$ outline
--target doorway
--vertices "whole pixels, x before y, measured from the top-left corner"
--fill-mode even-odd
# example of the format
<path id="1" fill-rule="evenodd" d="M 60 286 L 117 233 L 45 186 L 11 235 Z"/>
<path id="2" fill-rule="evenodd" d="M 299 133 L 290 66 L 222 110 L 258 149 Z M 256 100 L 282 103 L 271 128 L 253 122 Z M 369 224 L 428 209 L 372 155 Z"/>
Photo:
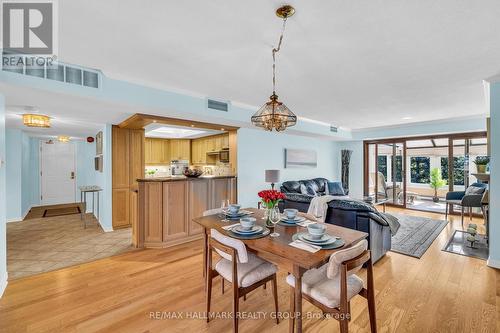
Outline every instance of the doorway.
<path id="1" fill-rule="evenodd" d="M 42 206 L 72 203 L 76 203 L 76 181 L 75 177 L 76 163 L 75 145 L 66 143 L 61 143 L 48 140 L 50 141 L 40 141 L 40 202 Z"/>

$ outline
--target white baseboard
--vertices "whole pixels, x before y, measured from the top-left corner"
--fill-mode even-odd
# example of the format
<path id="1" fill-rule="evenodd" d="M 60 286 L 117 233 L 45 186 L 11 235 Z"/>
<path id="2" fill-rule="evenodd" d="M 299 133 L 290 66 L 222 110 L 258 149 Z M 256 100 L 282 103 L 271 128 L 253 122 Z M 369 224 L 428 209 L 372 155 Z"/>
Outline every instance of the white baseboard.
<path id="1" fill-rule="evenodd" d="M 6 270 L 0 279 L 0 297 L 2 296 L 7 286 L 8 280 L 8 272 L 7 274 Z"/>
<path id="2" fill-rule="evenodd" d="M 30 205 L 26 211 L 24 212 L 22 216 L 14 218 L 7 219 L 6 223 L 15 222 L 19 222 L 23 221 L 26 217 L 27 215 L 33 207 L 33 205 Z"/>
<path id="3" fill-rule="evenodd" d="M 487 261 L 487 265 L 490 267 L 498 269 L 500 269 L 500 262 L 499 260 L 495 260 L 490 257 L 489 257 Z"/>
<path id="4" fill-rule="evenodd" d="M 103 230 L 103 231 L 108 232 L 112 232 L 113 230 L 112 226 L 111 228 L 103 226 L 99 221 L 99 223 L 100 225 Z"/>

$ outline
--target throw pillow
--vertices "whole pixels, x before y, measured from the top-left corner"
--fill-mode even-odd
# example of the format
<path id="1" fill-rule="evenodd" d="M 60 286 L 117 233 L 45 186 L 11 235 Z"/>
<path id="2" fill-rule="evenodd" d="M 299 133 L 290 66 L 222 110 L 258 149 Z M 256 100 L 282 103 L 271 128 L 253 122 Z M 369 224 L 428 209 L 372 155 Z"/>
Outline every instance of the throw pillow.
<path id="1" fill-rule="evenodd" d="M 485 190 L 485 188 L 484 187 L 474 186 L 470 185 L 466 190 L 466 195 L 475 194 L 483 194 Z"/>
<path id="2" fill-rule="evenodd" d="M 313 196 L 317 196 L 317 194 L 315 190 L 311 187 L 306 186 L 303 184 L 300 185 L 300 190 L 302 194 Z"/>
<path id="3" fill-rule="evenodd" d="M 338 196 L 342 196 L 346 195 L 342 186 L 342 183 L 339 181 L 335 181 L 337 182 L 328 182 L 328 187 L 327 185 L 329 195 Z"/>

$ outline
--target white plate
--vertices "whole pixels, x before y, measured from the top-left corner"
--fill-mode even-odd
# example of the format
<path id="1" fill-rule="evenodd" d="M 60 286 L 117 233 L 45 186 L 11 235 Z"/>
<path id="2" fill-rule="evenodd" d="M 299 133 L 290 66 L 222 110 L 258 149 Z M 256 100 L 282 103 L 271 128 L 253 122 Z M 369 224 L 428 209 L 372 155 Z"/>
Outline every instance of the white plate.
<path id="1" fill-rule="evenodd" d="M 231 231 L 237 234 L 248 235 L 255 234 L 261 232 L 262 232 L 263 228 L 262 226 L 254 226 L 249 230 L 245 230 L 241 225 L 237 225 L 231 229 Z"/>
<path id="2" fill-rule="evenodd" d="M 281 221 L 285 223 L 294 224 L 300 222 L 302 222 L 306 220 L 307 219 L 303 217 L 297 216 L 293 219 L 288 219 L 287 217 L 283 216 L 281 220 Z"/>
<path id="3" fill-rule="evenodd" d="M 338 238 L 334 237 L 327 235 L 323 235 L 322 239 L 320 240 L 314 240 L 310 238 L 309 239 L 310 235 L 307 233 L 300 233 L 299 235 L 298 233 L 298 238 L 303 241 L 311 244 L 318 245 L 326 245 L 334 243 L 337 239 Z"/>

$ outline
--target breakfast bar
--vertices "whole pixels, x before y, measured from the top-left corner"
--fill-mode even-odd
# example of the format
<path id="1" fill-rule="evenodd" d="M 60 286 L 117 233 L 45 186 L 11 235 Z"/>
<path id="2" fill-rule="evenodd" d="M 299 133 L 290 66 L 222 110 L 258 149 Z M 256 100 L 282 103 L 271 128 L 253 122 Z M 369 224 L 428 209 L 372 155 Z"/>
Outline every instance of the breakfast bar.
<path id="1" fill-rule="evenodd" d="M 203 228 L 194 222 L 194 218 L 202 216 L 204 211 L 220 207 L 222 201 L 237 202 L 236 176 L 218 176 L 193 178 L 181 176 L 179 177 L 147 178 L 138 179 L 138 217 L 137 222 L 133 224 L 133 244 L 139 248 L 164 248 L 203 238 Z"/>

